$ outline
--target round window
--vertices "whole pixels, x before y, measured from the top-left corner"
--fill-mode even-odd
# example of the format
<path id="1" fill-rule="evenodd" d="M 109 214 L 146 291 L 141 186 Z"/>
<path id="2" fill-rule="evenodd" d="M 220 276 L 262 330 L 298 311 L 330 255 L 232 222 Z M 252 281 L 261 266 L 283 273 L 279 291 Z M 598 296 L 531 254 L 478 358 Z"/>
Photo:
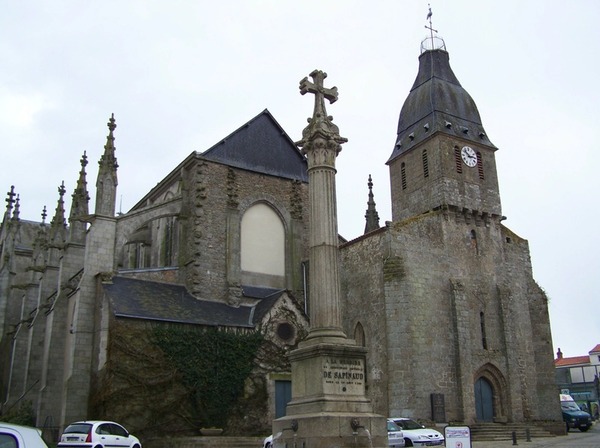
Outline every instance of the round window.
<path id="1" fill-rule="evenodd" d="M 284 341 L 288 341 L 294 337 L 294 329 L 292 325 L 286 322 L 284 322 L 279 324 L 276 331 L 278 336 Z"/>

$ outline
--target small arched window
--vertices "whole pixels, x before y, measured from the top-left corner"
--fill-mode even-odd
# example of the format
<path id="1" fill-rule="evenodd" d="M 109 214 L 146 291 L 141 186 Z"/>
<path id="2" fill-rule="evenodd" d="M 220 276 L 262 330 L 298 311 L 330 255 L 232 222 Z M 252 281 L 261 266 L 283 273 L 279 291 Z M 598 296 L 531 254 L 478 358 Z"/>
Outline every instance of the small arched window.
<path id="1" fill-rule="evenodd" d="M 456 170 L 457 173 L 462 174 L 462 162 L 461 157 L 460 150 L 456 145 L 454 149 L 454 154 Z"/>
<path id="2" fill-rule="evenodd" d="M 365 334 L 364 329 L 361 323 L 359 322 L 358 322 L 355 327 L 354 334 L 354 341 L 355 339 L 357 345 L 360 346 L 365 347 L 366 345 Z"/>

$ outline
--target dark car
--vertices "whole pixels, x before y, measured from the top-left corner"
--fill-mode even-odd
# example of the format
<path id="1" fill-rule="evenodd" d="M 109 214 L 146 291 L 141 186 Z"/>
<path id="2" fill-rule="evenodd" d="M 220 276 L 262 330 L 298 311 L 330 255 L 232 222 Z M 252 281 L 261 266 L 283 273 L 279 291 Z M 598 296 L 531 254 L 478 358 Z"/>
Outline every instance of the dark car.
<path id="1" fill-rule="evenodd" d="M 566 424 L 567 433 L 570 429 L 574 429 L 576 428 L 583 432 L 584 432 L 590 429 L 592 425 L 592 419 L 590 414 L 581 410 L 577 403 L 573 399 L 570 395 L 560 394 L 561 407 L 563 419 Z"/>

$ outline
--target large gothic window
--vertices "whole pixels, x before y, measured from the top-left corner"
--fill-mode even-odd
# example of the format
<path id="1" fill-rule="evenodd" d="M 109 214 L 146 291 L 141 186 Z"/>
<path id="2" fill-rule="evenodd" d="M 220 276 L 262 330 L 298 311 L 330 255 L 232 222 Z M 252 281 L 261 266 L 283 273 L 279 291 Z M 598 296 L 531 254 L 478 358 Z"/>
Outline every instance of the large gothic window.
<path id="1" fill-rule="evenodd" d="M 243 272 L 261 274 L 283 278 L 285 274 L 285 231 L 283 223 L 280 217 L 271 207 L 264 203 L 258 203 L 247 210 L 242 217 L 241 226 L 241 268 Z"/>

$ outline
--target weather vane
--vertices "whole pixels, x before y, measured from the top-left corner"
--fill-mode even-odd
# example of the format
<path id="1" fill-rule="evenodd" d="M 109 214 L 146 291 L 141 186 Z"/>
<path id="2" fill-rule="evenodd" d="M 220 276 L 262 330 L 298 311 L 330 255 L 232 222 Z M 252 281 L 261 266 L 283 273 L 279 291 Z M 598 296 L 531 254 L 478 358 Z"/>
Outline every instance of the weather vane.
<path id="1" fill-rule="evenodd" d="M 432 28 L 432 12 L 430 4 L 428 4 L 429 10 L 426 18 L 429 22 L 429 26 L 425 25 L 425 28 L 429 30 L 430 31 L 431 39 L 431 47 L 432 51 L 434 49 L 434 45 L 433 32 L 437 33 L 438 31 Z"/>

